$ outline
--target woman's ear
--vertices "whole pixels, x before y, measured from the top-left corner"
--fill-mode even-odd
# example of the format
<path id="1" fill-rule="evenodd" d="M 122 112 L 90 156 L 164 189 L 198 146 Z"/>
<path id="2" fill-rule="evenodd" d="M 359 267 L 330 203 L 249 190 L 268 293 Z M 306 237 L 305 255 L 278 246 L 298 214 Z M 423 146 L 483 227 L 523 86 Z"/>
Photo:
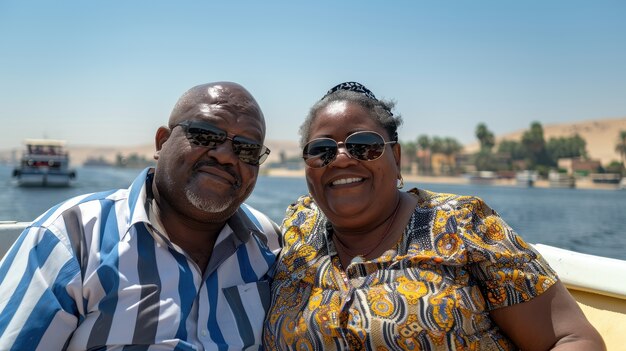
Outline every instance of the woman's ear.
<path id="1" fill-rule="evenodd" d="M 398 170 L 400 170 L 401 164 L 401 146 L 399 142 L 399 141 L 394 144 L 392 148 L 394 156 Z"/>

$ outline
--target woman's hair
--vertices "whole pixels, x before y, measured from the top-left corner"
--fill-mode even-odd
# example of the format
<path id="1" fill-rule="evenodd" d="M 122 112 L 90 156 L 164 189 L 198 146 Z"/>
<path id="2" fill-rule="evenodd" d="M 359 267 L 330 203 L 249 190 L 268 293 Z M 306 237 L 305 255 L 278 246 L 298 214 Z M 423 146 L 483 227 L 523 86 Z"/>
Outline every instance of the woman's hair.
<path id="1" fill-rule="evenodd" d="M 357 104 L 370 112 L 370 117 L 377 122 L 386 130 L 391 140 L 398 141 L 397 127 L 402 124 L 402 119 L 400 115 L 394 115 L 391 111 L 395 105 L 394 101 L 382 99 L 382 100 L 377 99 L 372 92 L 359 83 L 353 82 L 346 82 L 333 87 L 325 96 L 312 106 L 307 116 L 299 129 L 300 137 L 300 146 L 304 147 L 309 140 L 310 132 L 310 127 L 316 118 L 319 111 L 330 104 L 337 101 L 344 101 Z"/>

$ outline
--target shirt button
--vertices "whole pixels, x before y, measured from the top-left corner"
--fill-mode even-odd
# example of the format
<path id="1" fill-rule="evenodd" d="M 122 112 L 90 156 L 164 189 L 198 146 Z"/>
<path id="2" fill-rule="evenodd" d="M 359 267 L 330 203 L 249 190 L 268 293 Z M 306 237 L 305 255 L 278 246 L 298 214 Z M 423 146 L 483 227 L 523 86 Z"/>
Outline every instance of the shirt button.
<path id="1" fill-rule="evenodd" d="M 208 334 L 208 330 L 204 329 L 201 331 L 201 336 L 206 337 Z"/>

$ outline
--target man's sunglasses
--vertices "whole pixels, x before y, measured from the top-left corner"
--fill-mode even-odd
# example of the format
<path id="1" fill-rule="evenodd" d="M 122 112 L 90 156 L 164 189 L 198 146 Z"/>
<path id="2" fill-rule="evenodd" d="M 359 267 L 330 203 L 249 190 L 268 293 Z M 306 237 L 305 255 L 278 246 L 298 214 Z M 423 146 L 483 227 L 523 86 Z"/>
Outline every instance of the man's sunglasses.
<path id="1" fill-rule="evenodd" d="M 344 142 L 338 142 L 330 138 L 322 138 L 314 139 L 307 143 L 303 150 L 303 158 L 307 166 L 314 168 L 322 168 L 334 161 L 338 154 L 340 144 L 344 145 L 350 157 L 362 161 L 372 161 L 379 158 L 383 155 L 386 144 L 394 144 L 398 141 L 385 141 L 381 135 L 372 131 L 363 131 L 353 133 L 346 138 Z"/>
<path id="2" fill-rule="evenodd" d="M 229 137 L 226 131 L 220 129 L 209 123 L 200 121 L 190 121 L 186 120 L 176 124 L 172 129 L 178 126 L 184 129 L 187 138 L 192 144 L 212 149 L 228 140 L 232 141 L 232 147 L 234 152 L 242 162 L 252 165 L 257 166 L 264 162 L 270 153 L 270 150 L 265 146 L 254 141 L 241 136 L 237 136 Z"/>

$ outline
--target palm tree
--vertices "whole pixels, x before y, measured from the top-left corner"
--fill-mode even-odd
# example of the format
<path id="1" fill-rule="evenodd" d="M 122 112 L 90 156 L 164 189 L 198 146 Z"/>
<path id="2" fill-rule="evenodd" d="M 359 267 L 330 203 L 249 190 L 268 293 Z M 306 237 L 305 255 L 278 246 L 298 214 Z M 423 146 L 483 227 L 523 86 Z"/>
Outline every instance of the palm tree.
<path id="1" fill-rule="evenodd" d="M 479 123 L 475 131 L 475 135 L 479 141 L 480 145 L 481 151 L 490 152 L 495 144 L 495 138 L 494 134 L 490 131 L 484 123 Z"/>
<path id="2" fill-rule="evenodd" d="M 447 162 L 448 172 L 451 173 L 455 172 L 456 160 L 456 156 L 463 148 L 462 144 L 455 139 L 451 137 L 445 137 L 442 142 L 442 148 L 441 152 L 447 156 Z"/>
<path id="3" fill-rule="evenodd" d="M 413 163 L 416 162 L 417 148 L 417 144 L 414 142 L 401 142 L 402 153 L 403 155 L 402 159 L 402 163 L 407 170 L 410 170 Z"/>
<path id="4" fill-rule="evenodd" d="M 535 167 L 539 165 L 549 166 L 551 162 L 547 154 L 543 128 L 540 122 L 532 122 L 529 130 L 528 130 L 523 133 L 521 141 L 531 165 Z"/>
<path id="5" fill-rule="evenodd" d="M 431 159 L 430 159 L 432 143 L 430 137 L 427 135 L 420 135 L 417 139 L 417 143 L 418 147 L 422 150 L 422 155 L 420 165 L 420 169 L 423 169 L 422 173 L 429 174 L 431 170 Z"/>

